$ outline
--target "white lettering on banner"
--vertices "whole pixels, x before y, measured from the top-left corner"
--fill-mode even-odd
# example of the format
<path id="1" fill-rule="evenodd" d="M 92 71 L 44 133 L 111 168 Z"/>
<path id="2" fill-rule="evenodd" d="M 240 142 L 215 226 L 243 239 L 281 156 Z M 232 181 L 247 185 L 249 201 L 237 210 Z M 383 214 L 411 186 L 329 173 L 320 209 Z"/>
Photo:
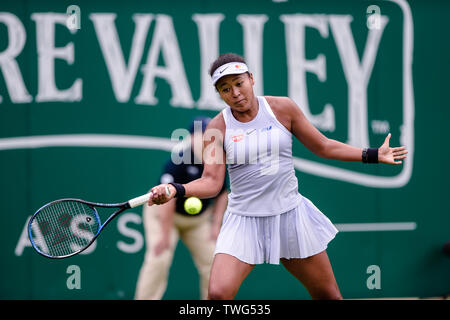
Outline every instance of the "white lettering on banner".
<path id="1" fill-rule="evenodd" d="M 85 223 L 93 225 L 97 222 L 93 219 L 88 222 L 86 222 L 90 220 L 86 219 L 90 216 L 83 214 L 81 214 L 76 216 L 72 217 L 70 227 L 72 234 L 76 235 L 76 237 L 83 239 L 81 245 L 75 242 L 71 243 L 70 245 L 73 252 L 77 251 L 81 249 L 90 242 L 94 238 L 95 234 L 90 231 L 79 226 Z M 97 245 L 96 239 L 92 244 L 79 254 L 89 254 L 93 252 Z"/>
<path id="2" fill-rule="evenodd" d="M 65 90 L 58 90 L 55 78 L 55 59 L 61 59 L 66 61 L 70 65 L 74 64 L 74 44 L 71 42 L 64 47 L 58 48 L 55 47 L 55 25 L 58 24 L 67 27 L 66 22 L 67 18 L 66 14 L 48 13 L 35 13 L 30 16 L 36 23 L 36 37 L 38 56 L 38 94 L 36 97 L 36 102 L 62 101 L 73 102 L 82 100 L 82 79 L 76 79 L 72 86 Z M 77 29 L 67 29 L 73 34 L 77 32 Z"/>
<path id="3" fill-rule="evenodd" d="M 8 47 L 2 52 L 0 52 L 0 66 L 12 103 L 26 103 L 32 101 L 32 97 L 28 92 L 25 86 L 16 58 L 21 52 L 24 47 L 26 40 L 26 33 L 22 23 L 15 15 L 4 12 L 3 11 L 0 15 L 0 23 L 5 24 L 8 32 Z M 0 103 L 2 102 L 2 98 L 0 95 Z"/>
<path id="4" fill-rule="evenodd" d="M 132 239 L 133 243 L 128 243 L 121 240 L 117 241 L 117 248 L 123 252 L 128 253 L 135 253 L 140 251 L 144 245 L 144 239 L 142 234 L 140 231 L 133 229 L 128 226 L 129 223 L 133 223 L 139 226 L 142 222 L 141 216 L 132 212 L 127 212 L 118 217 L 117 222 L 117 230 L 121 235 Z M 16 256 L 22 256 L 25 248 L 28 247 L 32 247 L 28 235 L 28 224 L 31 217 L 30 215 L 26 220 L 21 232 L 17 243 L 14 252 Z M 75 217 L 70 226 L 73 232 L 77 234 L 77 236 L 88 242 L 95 236 L 91 233 L 78 227 L 78 222 L 82 221 L 86 223 L 85 215 L 80 215 L 82 216 Z M 96 250 L 97 244 L 97 240 L 95 240 L 87 249 L 79 254 L 89 254 Z M 71 243 L 72 250 L 79 250 L 80 246 L 75 243 Z"/>
<path id="5" fill-rule="evenodd" d="M 117 242 L 117 248 L 123 252 L 128 253 L 135 253 L 140 251 L 144 245 L 144 238 L 140 232 L 127 226 L 128 223 L 133 223 L 139 225 L 142 223 L 141 216 L 135 213 L 128 212 L 121 215 L 118 219 L 117 224 L 117 228 L 120 234 L 124 236 L 132 239 L 134 241 L 131 243 L 127 243 L 121 240 Z"/>
<path id="6" fill-rule="evenodd" d="M 117 248 L 123 252 L 128 253 L 137 253 L 144 247 L 144 237 L 140 231 L 128 227 L 126 223 L 131 222 L 137 224 L 141 224 L 142 222 L 141 216 L 132 212 L 122 214 L 118 219 L 117 224 L 117 231 L 122 235 L 133 239 L 134 243 L 128 244 L 120 240 L 117 243 Z M 335 224 L 336 228 L 341 232 L 373 232 L 396 231 L 415 231 L 417 228 L 417 222 L 376 222 L 374 223 L 353 223 Z M 18 240 L 14 253 L 19 257 L 23 255 L 23 252 L 26 247 L 31 247 L 31 244 L 28 238 L 28 224 L 31 217 L 30 215 L 26 220 L 26 221 Z M 91 253 L 93 250 L 86 249 L 84 253 Z"/>
<path id="7" fill-rule="evenodd" d="M 196 106 L 200 109 L 221 110 L 227 105 L 220 98 L 212 84 L 211 78 L 209 74 L 209 68 L 219 54 L 219 27 L 221 22 L 224 18 L 224 14 L 195 14 L 191 17 L 197 25 L 199 40 L 201 61 L 200 70 L 201 94 Z"/>
<path id="8" fill-rule="evenodd" d="M 255 80 L 254 91 L 256 95 L 263 95 L 263 61 L 263 31 L 264 25 L 268 19 L 267 15 L 252 15 L 242 14 L 237 16 L 237 21 L 242 25 L 244 36 L 244 51 L 246 63 Z"/>
<path id="9" fill-rule="evenodd" d="M 198 29 L 200 52 L 201 83 L 199 100 L 195 103 L 186 76 L 183 61 L 172 18 L 168 15 L 134 14 L 135 28 L 128 63 L 124 59 L 114 22 L 116 14 L 98 13 L 90 15 L 109 74 L 116 99 L 120 102 L 128 102 L 139 70 L 144 74 L 139 94 L 133 99 L 136 104 L 155 105 L 159 102 L 155 94 L 157 77 L 166 80 L 172 92 L 170 106 L 216 110 L 219 106 L 217 93 L 206 85 L 209 80 L 206 69 L 219 50 L 219 28 L 225 16 L 219 13 L 209 14 L 195 14 L 191 16 Z M 379 26 L 367 29 L 367 37 L 360 59 L 351 26 L 353 17 L 349 15 L 301 14 L 286 14 L 279 16 L 285 28 L 288 82 L 288 95 L 295 101 L 315 126 L 324 131 L 334 131 L 337 125 L 335 121 L 335 108 L 329 103 L 325 103 L 322 113 L 312 114 L 307 93 L 306 73 L 312 73 L 322 82 L 327 80 L 326 56 L 322 53 L 311 59 L 305 59 L 305 28 L 317 30 L 322 38 L 330 38 L 330 29 L 337 49 L 348 88 L 348 144 L 356 146 L 370 146 L 370 132 L 378 134 L 385 132 L 385 128 L 396 129 L 388 125 L 372 121 L 372 129 L 368 117 L 367 87 L 371 78 L 383 33 L 389 21 L 386 16 L 379 15 Z M 403 13 L 402 48 L 402 92 L 402 123 L 400 127 L 400 144 L 408 147 L 409 157 L 402 165 L 400 174 L 388 177 L 362 173 L 304 159 L 294 157 L 294 165 L 297 170 L 327 178 L 378 188 L 397 188 L 405 185 L 411 178 L 414 156 L 414 95 L 412 79 L 413 27 L 411 9 L 405 0 L 388 0 L 398 5 Z M 36 41 L 38 49 L 38 91 L 35 102 L 54 101 L 80 101 L 82 97 L 82 80 L 77 78 L 69 89 L 57 90 L 55 75 L 55 59 L 63 59 L 70 65 L 74 64 L 74 45 L 71 41 L 64 47 L 55 47 L 55 25 L 66 25 L 66 15 L 53 13 L 35 13 L 31 15 L 36 24 Z M 12 103 L 23 103 L 33 101 L 26 88 L 16 59 L 23 50 L 26 40 L 26 34 L 20 20 L 12 14 L 0 12 L 0 21 L 8 30 L 8 46 L 0 54 L 0 66 Z M 266 15 L 241 14 L 236 17 L 237 22 L 242 26 L 245 56 L 256 78 L 255 91 L 263 94 L 263 33 L 265 24 L 270 20 Z M 98 142 L 115 145 L 122 142 L 112 141 L 114 135 L 96 136 L 99 140 L 85 141 L 87 136 L 76 135 L 56 136 L 1 139 L 0 149 L 16 148 L 29 145 L 33 147 L 47 143 L 55 143 L 59 146 L 82 143 L 94 145 Z M 130 140 L 138 148 L 157 148 L 166 151 L 168 147 L 155 137 L 124 137 L 119 139 Z M 153 19 L 155 24 L 145 64 L 141 64 L 146 38 Z M 164 66 L 158 65 L 158 56 L 163 58 Z"/>
<path id="10" fill-rule="evenodd" d="M 144 74 L 143 82 L 138 96 L 136 97 L 135 102 L 139 104 L 157 105 L 158 101 L 154 94 L 156 89 L 155 82 L 155 77 L 166 79 L 170 86 L 172 91 L 172 97 L 169 102 L 174 107 L 180 107 L 193 108 L 194 102 L 191 95 L 191 91 L 186 76 L 184 66 L 173 24 L 172 17 L 160 14 L 156 16 L 156 23 L 150 48 L 148 54 L 146 63 L 141 69 Z M 164 59 L 165 67 L 158 66 L 158 59 L 161 53 Z"/>
<path id="11" fill-rule="evenodd" d="M 369 29 L 368 36 L 361 63 L 359 61 L 358 55 L 350 26 L 352 20 L 352 16 L 342 16 L 332 15 L 329 17 L 331 29 L 333 33 L 341 60 L 349 89 L 348 92 L 349 107 L 348 118 L 348 144 L 358 147 L 363 147 L 370 146 L 369 138 L 367 108 L 367 88 L 377 53 L 380 40 L 385 27 L 388 21 L 388 17 L 382 16 L 380 18 L 381 27 Z"/>
<path id="12" fill-rule="evenodd" d="M 120 42 L 114 22 L 116 18 L 116 14 L 91 14 L 89 17 L 93 22 L 96 33 L 109 74 L 116 99 L 120 102 L 128 102 L 140 62 L 143 54 L 145 42 L 149 27 L 153 18 L 152 14 L 136 14 L 132 16 L 136 26 L 132 41 L 128 64 L 126 63 L 124 57 L 120 44 Z"/>
<path id="13" fill-rule="evenodd" d="M 195 14 L 192 18 L 197 25 L 198 30 L 201 59 L 200 77 L 201 83 L 201 95 L 196 105 L 199 109 L 220 110 L 227 106 L 219 97 L 212 84 L 208 69 L 219 54 L 219 31 L 220 23 L 224 18 L 224 14 Z M 266 15 L 247 15 L 243 14 L 237 16 L 237 21 L 243 26 L 244 40 L 244 55 L 249 69 L 253 74 L 255 81 L 254 91 L 256 95 L 263 95 L 263 91 L 262 44 L 264 23 L 269 19 Z"/>
<path id="14" fill-rule="evenodd" d="M 30 247 L 32 246 L 30 241 L 28 237 L 28 225 L 29 221 L 31 218 L 31 216 L 29 216 L 26 220 L 25 224 L 23 227 L 18 241 L 14 252 L 16 256 L 20 256 L 22 255 L 24 250 L 26 247 Z"/>
<path id="15" fill-rule="evenodd" d="M 371 126 L 372 132 L 376 133 L 377 134 L 388 134 L 390 131 L 390 126 L 388 121 L 384 120 L 372 120 L 371 122 Z"/>
<path id="16" fill-rule="evenodd" d="M 306 76 L 307 72 L 315 74 L 322 83 L 326 80 L 325 55 L 319 54 L 317 58 L 313 60 L 307 60 L 305 57 L 305 28 L 309 27 L 317 29 L 323 38 L 328 38 L 328 25 L 326 15 L 313 15 L 295 14 L 293 15 L 283 15 L 279 18 L 285 25 L 286 49 L 287 53 L 288 73 L 288 94 L 297 104 L 311 123 L 318 128 L 325 131 L 335 131 L 335 113 L 333 108 L 330 104 L 326 104 L 322 113 L 313 116 L 310 110 L 307 93 Z"/>

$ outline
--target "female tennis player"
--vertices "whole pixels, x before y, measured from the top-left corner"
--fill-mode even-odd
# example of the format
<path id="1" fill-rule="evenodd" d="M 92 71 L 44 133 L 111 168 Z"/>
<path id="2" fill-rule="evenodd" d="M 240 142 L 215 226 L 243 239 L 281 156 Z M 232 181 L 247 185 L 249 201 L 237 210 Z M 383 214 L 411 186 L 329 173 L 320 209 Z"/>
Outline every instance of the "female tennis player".
<path id="1" fill-rule="evenodd" d="M 196 196 L 200 198 L 215 197 L 221 189 L 227 164 L 231 191 L 227 209 L 217 241 L 208 292 L 209 299 L 233 299 L 242 283 L 255 265 L 265 263 L 276 264 L 280 263 L 304 285 L 313 299 L 342 299 L 326 250 L 329 242 L 334 238 L 338 231 L 330 221 L 313 203 L 298 192 L 298 183 L 295 173 L 292 156 L 292 135 L 315 154 L 324 158 L 345 161 L 360 161 L 371 163 L 401 164 L 407 153 L 406 147 L 390 148 L 388 135 L 380 148 L 357 148 L 326 137 L 310 123 L 296 104 L 289 97 L 255 96 L 253 89 L 254 80 L 243 58 L 231 53 L 221 55 L 212 65 L 210 72 L 215 88 L 228 106 L 210 122 L 204 135 L 204 171 L 200 178 L 186 184 L 163 184 L 152 188 L 153 195 L 148 205 L 165 203 L 174 197 Z"/>

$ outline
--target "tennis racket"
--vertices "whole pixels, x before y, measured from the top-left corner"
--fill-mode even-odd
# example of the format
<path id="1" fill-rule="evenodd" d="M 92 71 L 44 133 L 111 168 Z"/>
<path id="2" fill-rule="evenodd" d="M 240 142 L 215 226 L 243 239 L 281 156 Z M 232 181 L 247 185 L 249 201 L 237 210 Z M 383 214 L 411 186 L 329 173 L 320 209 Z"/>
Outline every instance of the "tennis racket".
<path id="1" fill-rule="evenodd" d="M 40 208 L 31 218 L 28 225 L 28 233 L 30 241 L 34 249 L 40 254 L 45 257 L 55 259 L 68 258 L 84 251 L 96 240 L 100 233 L 108 223 L 125 210 L 139 206 L 147 202 L 150 198 L 152 194 L 151 192 L 122 203 L 109 204 L 89 202 L 79 199 L 68 198 L 53 201 Z M 117 208 L 118 210 L 111 214 L 107 220 L 102 224 L 96 208 Z"/>

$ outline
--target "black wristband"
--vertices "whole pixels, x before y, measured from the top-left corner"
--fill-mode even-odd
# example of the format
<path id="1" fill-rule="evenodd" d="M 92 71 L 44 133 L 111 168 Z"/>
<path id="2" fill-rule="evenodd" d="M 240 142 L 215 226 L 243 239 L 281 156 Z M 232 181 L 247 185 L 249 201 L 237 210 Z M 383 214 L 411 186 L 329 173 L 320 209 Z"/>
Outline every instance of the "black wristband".
<path id="1" fill-rule="evenodd" d="M 362 162 L 365 163 L 378 163 L 378 148 L 364 148 L 362 152 Z"/>
<path id="2" fill-rule="evenodd" d="M 181 198 L 185 196 L 185 188 L 182 184 L 174 183 L 168 183 L 173 186 L 176 190 L 175 198 Z"/>
<path id="3" fill-rule="evenodd" d="M 378 163 L 378 148 L 369 148 L 367 152 L 368 156 L 368 163 Z"/>

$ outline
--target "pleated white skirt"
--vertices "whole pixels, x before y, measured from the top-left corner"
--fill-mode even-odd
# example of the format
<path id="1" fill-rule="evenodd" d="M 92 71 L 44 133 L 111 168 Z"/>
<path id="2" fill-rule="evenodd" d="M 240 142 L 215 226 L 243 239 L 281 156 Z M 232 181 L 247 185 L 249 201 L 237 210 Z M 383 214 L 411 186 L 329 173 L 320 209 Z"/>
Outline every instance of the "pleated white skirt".
<path id="1" fill-rule="evenodd" d="M 225 253 L 233 256 L 240 260 L 249 264 L 260 264 L 264 263 L 279 264 L 281 258 L 305 258 L 321 252 L 327 248 L 328 244 L 336 235 L 338 231 L 328 218 L 308 199 L 304 197 L 296 208 L 279 215 L 260 217 L 238 215 L 227 211 L 224 216 L 220 233 L 218 237 L 214 254 Z"/>

